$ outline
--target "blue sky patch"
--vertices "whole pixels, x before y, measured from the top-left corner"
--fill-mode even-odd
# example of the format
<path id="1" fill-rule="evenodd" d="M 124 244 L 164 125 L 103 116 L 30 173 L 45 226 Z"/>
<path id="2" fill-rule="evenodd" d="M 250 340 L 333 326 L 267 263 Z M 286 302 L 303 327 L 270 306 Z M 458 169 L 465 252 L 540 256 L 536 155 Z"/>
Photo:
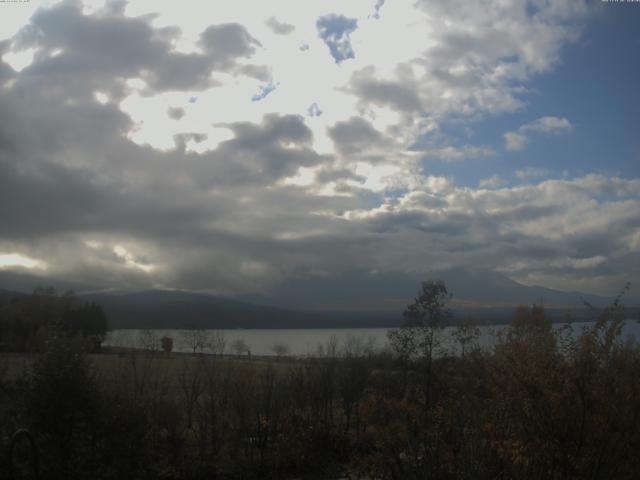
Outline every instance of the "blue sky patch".
<path id="1" fill-rule="evenodd" d="M 321 115 L 322 115 L 323 111 L 321 110 L 316 102 L 314 102 L 308 107 L 307 112 L 309 116 L 313 117 L 317 117 Z"/>
<path id="2" fill-rule="evenodd" d="M 260 86 L 258 93 L 254 94 L 251 98 L 251 101 L 254 102 L 261 101 L 277 88 L 277 84 L 272 84 L 274 83 L 270 82 L 268 84 Z"/>
<path id="3" fill-rule="evenodd" d="M 355 53 L 352 47 L 349 35 L 357 29 L 357 19 L 335 14 L 330 14 L 319 18 L 316 23 L 319 36 L 329 48 L 331 54 L 337 64 L 347 59 L 351 59 L 355 58 Z"/>

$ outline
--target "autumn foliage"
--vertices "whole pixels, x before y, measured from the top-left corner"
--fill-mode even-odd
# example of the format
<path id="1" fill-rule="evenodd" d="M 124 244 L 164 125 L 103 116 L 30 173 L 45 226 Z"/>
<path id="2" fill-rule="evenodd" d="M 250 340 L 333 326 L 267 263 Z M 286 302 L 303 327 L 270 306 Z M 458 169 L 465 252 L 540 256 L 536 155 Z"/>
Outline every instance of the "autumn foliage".
<path id="1" fill-rule="evenodd" d="M 625 313 L 618 299 L 579 335 L 551 325 L 542 306 L 522 307 L 516 310 L 512 324 L 503 330 L 492 349 L 479 349 L 471 326 L 463 324 L 457 338 L 464 344 L 464 355 L 447 355 L 437 350 L 441 318 L 448 294 L 442 285 L 430 284 L 418 294 L 421 304 L 408 309 L 411 324 L 399 332 L 399 347 L 416 345 L 419 349 L 380 353 L 361 341 L 329 342 L 312 358 L 259 362 L 244 356 L 170 355 L 133 351 L 110 361 L 108 369 L 95 366 L 106 355 L 89 357 L 73 341 L 51 338 L 39 360 L 31 365 L 24 380 L 2 380 L 0 418 L 7 432 L 24 425 L 34 432 L 40 450 L 42 478 L 144 479 L 279 478 L 420 479 L 636 479 L 640 468 L 640 355 L 638 344 L 619 337 Z M 435 294 L 434 303 L 420 296 Z"/>

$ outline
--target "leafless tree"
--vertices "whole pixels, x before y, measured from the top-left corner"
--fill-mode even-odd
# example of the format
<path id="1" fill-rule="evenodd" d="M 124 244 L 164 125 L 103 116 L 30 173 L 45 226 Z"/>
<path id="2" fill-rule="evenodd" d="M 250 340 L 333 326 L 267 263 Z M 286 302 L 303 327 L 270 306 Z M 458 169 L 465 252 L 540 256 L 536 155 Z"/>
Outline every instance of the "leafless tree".
<path id="1" fill-rule="evenodd" d="M 153 352 L 157 352 L 161 345 L 160 340 L 158 336 L 154 331 L 147 329 L 141 330 L 138 334 L 136 344 L 137 347 L 147 351 Z"/>
<path id="2" fill-rule="evenodd" d="M 215 331 L 211 333 L 210 338 L 209 348 L 213 354 L 223 356 L 226 349 L 228 341 L 223 332 L 219 331 Z"/>
<path id="3" fill-rule="evenodd" d="M 210 343 L 210 336 L 208 331 L 203 329 L 191 329 L 183 331 L 181 335 L 183 342 L 187 345 L 194 355 L 198 353 L 202 354 L 207 347 L 208 347 Z"/>
<path id="4" fill-rule="evenodd" d="M 238 338 L 232 342 L 231 347 L 234 350 L 238 356 L 240 356 L 244 353 L 249 353 L 250 349 L 249 345 L 246 343 L 244 339 L 240 338 Z"/>
<path id="5" fill-rule="evenodd" d="M 272 352 L 279 358 L 285 356 L 289 354 L 289 348 L 287 345 L 280 343 L 275 343 L 271 348 Z"/>

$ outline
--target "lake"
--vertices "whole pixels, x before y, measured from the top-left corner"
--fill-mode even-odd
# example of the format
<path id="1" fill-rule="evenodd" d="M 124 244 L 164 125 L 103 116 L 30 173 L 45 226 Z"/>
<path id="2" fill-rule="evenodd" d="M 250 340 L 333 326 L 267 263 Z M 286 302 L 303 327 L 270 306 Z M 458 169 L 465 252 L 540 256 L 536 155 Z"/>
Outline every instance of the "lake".
<path id="1" fill-rule="evenodd" d="M 387 334 L 390 328 L 348 328 L 346 329 L 224 329 L 204 331 L 211 342 L 216 333 L 223 335 L 226 341 L 226 354 L 234 353 L 231 345 L 238 340 L 243 340 L 252 355 L 275 355 L 274 346 L 280 345 L 286 348 L 288 355 L 301 356 L 317 355 L 319 348 L 325 349 L 332 342 L 336 345 L 338 353 L 344 351 L 344 347 L 357 348 L 372 348 L 379 351 L 388 348 Z M 191 330 L 145 330 L 127 329 L 125 330 L 114 330 L 109 333 L 103 345 L 108 346 L 133 347 L 141 347 L 145 345 L 154 345 L 159 348 L 160 337 L 168 336 L 173 339 L 173 352 L 191 352 L 189 337 Z M 497 334 L 506 325 L 480 326 L 479 345 L 483 348 L 491 348 L 495 343 Z M 454 354 L 460 349 L 452 335 L 456 327 L 447 327 L 442 330 L 442 351 Z M 640 338 L 640 323 L 635 320 L 627 320 L 622 331 L 622 338 L 630 337 Z M 570 328 L 573 336 L 579 335 L 585 327 L 592 326 L 593 322 L 568 324 L 554 324 L 555 329 L 566 327 Z M 204 352 L 211 352 L 211 348 L 205 348 Z"/>

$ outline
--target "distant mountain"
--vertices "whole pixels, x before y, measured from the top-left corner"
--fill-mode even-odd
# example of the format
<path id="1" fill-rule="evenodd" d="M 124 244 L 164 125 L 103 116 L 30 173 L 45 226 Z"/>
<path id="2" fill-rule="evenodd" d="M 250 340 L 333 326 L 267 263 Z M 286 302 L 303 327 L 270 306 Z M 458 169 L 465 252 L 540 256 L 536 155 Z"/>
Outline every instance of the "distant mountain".
<path id="1" fill-rule="evenodd" d="M 417 293 L 422 281 L 429 279 L 439 279 L 444 281 L 453 296 L 453 307 L 466 309 L 492 309 L 511 308 L 523 304 L 542 303 L 546 306 L 554 308 L 583 308 L 583 299 L 597 306 L 603 306 L 611 302 L 612 298 L 575 292 L 564 292 L 542 287 L 526 286 L 514 281 L 499 273 L 487 271 L 448 270 L 428 273 L 394 273 L 352 272 L 342 275 L 294 278 L 279 286 L 268 295 L 244 297 L 248 300 L 257 303 L 306 309 L 317 311 L 402 311 Z"/>
<path id="2" fill-rule="evenodd" d="M 369 300 L 369 310 L 340 310 L 336 304 L 333 310 L 315 310 L 297 305 L 297 309 L 263 305 L 235 299 L 181 291 L 157 290 L 122 294 L 100 294 L 80 295 L 84 300 L 98 302 L 104 308 L 112 328 L 341 328 L 374 327 L 395 327 L 401 324 L 403 311 L 412 298 L 396 299 L 394 309 L 389 308 L 389 298 L 381 298 L 380 302 L 388 308 L 375 310 L 376 300 Z M 582 296 L 577 293 L 559 292 L 538 287 L 525 287 L 500 276 L 496 279 L 503 282 L 509 298 L 494 294 L 491 298 L 494 303 L 482 303 L 471 297 L 452 303 L 454 320 L 468 318 L 484 323 L 503 323 L 511 320 L 516 305 L 537 303 L 542 299 L 549 315 L 553 321 L 564 321 L 568 312 L 574 320 L 594 320 L 594 315 L 580 301 L 584 297 L 595 306 L 603 306 L 611 301 L 604 297 Z M 456 277 L 457 281 L 451 283 L 460 287 L 465 286 L 462 280 L 472 282 L 474 277 Z M 505 302 L 504 298 L 515 299 L 517 294 L 523 295 L 511 303 Z M 574 301 L 574 304 L 560 303 Z"/>
<path id="3" fill-rule="evenodd" d="M 453 294 L 452 308 L 456 318 L 471 318 L 488 323 L 501 323 L 511 319 L 515 306 L 523 304 L 543 303 L 553 320 L 562 320 L 568 311 L 576 319 L 593 319 L 593 315 L 582 303 L 586 300 L 597 308 L 609 304 L 613 298 L 523 285 L 495 272 L 451 270 L 419 274 L 358 272 L 340 275 L 293 278 L 277 287 L 268 294 L 229 298 L 176 290 L 156 290 L 128 293 L 80 293 L 80 298 L 98 303 L 104 308 L 112 328 L 319 328 L 342 327 L 386 327 L 399 325 L 402 320 L 402 313 L 417 293 L 422 281 L 428 279 L 442 279 Z M 20 275 L 18 286 L 11 288 L 28 293 L 38 284 L 52 285 L 63 291 L 70 286 L 65 283 L 32 278 L 30 285 L 26 276 Z M 0 303 L 15 295 L 14 291 L 0 289 Z M 0 287 L 6 287 L 16 278 L 0 276 Z M 625 304 L 636 307 L 631 315 L 638 316 L 637 305 L 632 299 Z M 76 292 L 83 292 L 82 286 L 74 285 Z"/>
<path id="4" fill-rule="evenodd" d="M 228 298 L 181 291 L 156 290 L 142 292 L 119 294 L 89 294 L 79 296 L 88 301 L 94 301 L 102 306 L 109 320 L 110 328 L 276 328 L 323 328 L 391 326 L 400 324 L 400 314 L 391 315 L 366 312 L 361 313 L 319 312 L 298 311 L 270 306 L 257 305 Z"/>
<path id="5" fill-rule="evenodd" d="M 18 292 L 10 290 L 0 289 L 0 305 L 2 305 L 8 302 L 13 298 L 20 295 L 23 295 L 23 293 Z"/>
<path id="6" fill-rule="evenodd" d="M 499 273 L 487 271 L 475 271 L 451 270 L 446 272 L 432 274 L 437 278 L 441 278 L 449 286 L 455 297 L 468 304 L 488 307 L 493 306 L 515 306 L 523 304 L 528 305 L 535 303 L 544 305 L 553 308 L 583 308 L 584 300 L 598 307 L 603 307 L 611 302 L 614 298 L 603 296 L 583 293 L 576 291 L 568 292 L 537 286 L 527 286 L 519 283 Z"/>

